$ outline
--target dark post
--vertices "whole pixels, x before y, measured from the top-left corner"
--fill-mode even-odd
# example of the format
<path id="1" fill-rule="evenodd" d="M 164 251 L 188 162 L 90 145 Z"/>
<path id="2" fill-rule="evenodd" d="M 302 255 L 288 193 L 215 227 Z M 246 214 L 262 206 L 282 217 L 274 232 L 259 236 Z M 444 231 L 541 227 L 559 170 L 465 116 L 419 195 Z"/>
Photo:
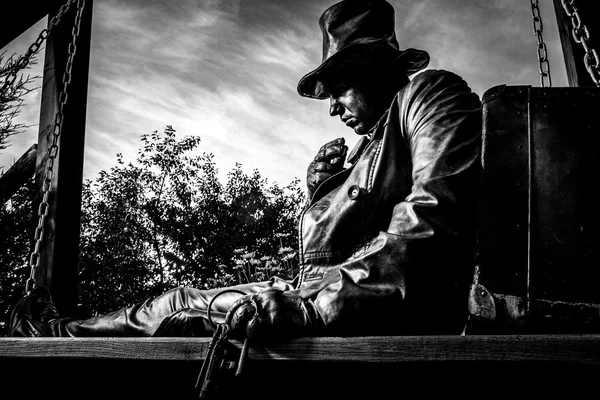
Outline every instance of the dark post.
<path id="1" fill-rule="evenodd" d="M 569 84 L 572 87 L 597 87 L 587 70 L 584 61 L 585 51 L 581 43 L 576 42 L 573 35 L 573 26 L 570 18 L 564 10 L 561 0 L 553 0 L 562 47 Z M 597 6 L 597 0 L 577 0 L 574 4 L 576 5 L 582 24 L 587 27 L 589 34 L 588 47 L 595 49 L 600 55 L 600 24 L 596 10 Z"/>
<path id="2" fill-rule="evenodd" d="M 47 286 L 61 315 L 75 315 L 78 299 L 77 294 L 81 201 L 88 78 L 93 1 L 86 0 L 82 15 L 79 34 L 72 66 L 67 102 L 63 110 L 63 124 L 58 143 L 59 148 L 54 164 L 53 177 L 49 195 L 49 205 L 44 232 L 45 237 L 40 248 L 40 265 L 35 276 L 36 286 Z M 37 206 L 41 201 L 43 183 L 46 173 L 46 164 L 54 130 L 55 116 L 59 108 L 59 96 L 63 88 L 63 76 L 67 62 L 77 8 L 75 3 L 48 37 L 46 47 L 36 170 L 36 185 L 39 191 L 34 208 L 37 217 Z M 59 9 L 55 8 L 50 12 L 48 21 L 54 16 Z"/>

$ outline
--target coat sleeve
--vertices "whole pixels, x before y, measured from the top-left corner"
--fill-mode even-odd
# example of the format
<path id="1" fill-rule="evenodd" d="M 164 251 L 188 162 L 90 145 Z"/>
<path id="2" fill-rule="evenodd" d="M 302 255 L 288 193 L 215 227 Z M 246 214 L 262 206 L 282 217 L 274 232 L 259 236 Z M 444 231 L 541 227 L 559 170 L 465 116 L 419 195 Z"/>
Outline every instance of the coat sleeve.
<path id="1" fill-rule="evenodd" d="M 478 97 L 459 76 L 445 71 L 426 71 L 415 78 L 396 98 L 390 110 L 390 115 L 397 117 L 398 126 L 410 151 L 412 163 L 412 191 L 405 199 L 394 206 L 389 226 L 370 241 L 365 249 L 341 264 L 338 270 L 317 284 L 304 286 L 298 292 L 317 312 L 325 329 L 332 334 L 366 334 L 457 333 L 465 322 L 461 317 L 466 310 L 466 289 L 469 284 L 474 246 L 476 202 L 481 166 L 480 160 L 481 142 L 481 104 Z"/>

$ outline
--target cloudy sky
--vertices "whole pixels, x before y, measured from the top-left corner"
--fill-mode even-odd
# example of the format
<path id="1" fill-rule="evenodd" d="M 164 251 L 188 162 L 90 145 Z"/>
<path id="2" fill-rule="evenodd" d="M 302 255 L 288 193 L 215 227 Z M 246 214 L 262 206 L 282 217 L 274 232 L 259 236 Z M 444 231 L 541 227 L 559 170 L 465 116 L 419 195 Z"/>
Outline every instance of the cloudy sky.
<path id="1" fill-rule="evenodd" d="M 300 97 L 296 90 L 297 80 L 321 63 L 321 36 L 317 18 L 337 0 L 94 0 L 84 177 L 93 180 L 99 171 L 115 165 L 116 154 L 122 152 L 127 160 L 135 160 L 141 135 L 172 125 L 179 135 L 199 135 L 202 141 L 200 151 L 213 153 L 222 177 L 238 162 L 248 173 L 257 168 L 269 181 L 285 185 L 296 177 L 304 179 L 307 165 L 322 143 L 343 136 L 351 147 L 359 138 L 336 118 L 328 116 L 328 102 Z M 396 13 L 396 31 L 401 48 L 413 47 L 427 50 L 431 56 L 430 69 L 448 69 L 461 75 L 481 97 L 487 89 L 500 84 L 540 86 L 535 38 L 533 33 L 530 2 L 523 0 L 392 0 Z M 552 0 L 539 0 L 544 26 L 543 37 L 548 48 L 553 86 L 568 86 Z M 12 140 L 12 146 L 0 154 L 0 168 L 7 169 L 37 138 L 37 125 Z M 46 17 L 3 49 L 9 54 L 23 54 L 48 22 Z M 28 98 L 19 122 L 38 124 L 40 95 L 38 90 Z M 41 74 L 44 56 L 32 71 L 32 75 Z"/>

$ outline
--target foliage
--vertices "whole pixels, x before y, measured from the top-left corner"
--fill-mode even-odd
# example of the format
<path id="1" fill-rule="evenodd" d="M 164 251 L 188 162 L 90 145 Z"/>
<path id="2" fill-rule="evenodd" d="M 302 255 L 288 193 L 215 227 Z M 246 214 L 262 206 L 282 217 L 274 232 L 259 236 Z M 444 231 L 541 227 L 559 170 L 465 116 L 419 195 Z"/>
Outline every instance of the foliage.
<path id="1" fill-rule="evenodd" d="M 177 138 L 174 128 L 168 126 L 162 134 L 155 132 L 141 137 L 142 144 L 135 162 L 126 162 L 122 154 L 118 154 L 115 166 L 106 171 L 101 171 L 95 181 L 87 180 L 83 183 L 79 272 L 80 318 L 104 313 L 159 295 L 170 288 L 183 286 L 211 288 L 268 279 L 275 275 L 290 280 L 297 271 L 297 254 L 291 248 L 297 240 L 296 221 L 305 198 L 297 179 L 284 187 L 270 183 L 256 171 L 246 175 L 238 163 L 227 175 L 226 184 L 220 182 L 212 154 L 192 155 L 201 142 L 199 137 Z M 0 295 L 5 309 L 23 294 L 24 285 L 29 273 L 28 259 L 33 232 L 31 204 L 33 185 L 29 182 L 0 211 L 0 241 L 7 244 L 0 253 Z"/>
<path id="2" fill-rule="evenodd" d="M 34 187 L 33 180 L 29 180 L 23 187 L 18 190 L 6 204 L 0 205 L 0 242 L 2 246 L 2 251 L 0 255 L 0 315 L 5 315 L 10 307 L 25 291 L 25 281 L 29 276 L 29 253 L 34 230 L 33 213 L 31 201 L 34 193 Z M 6 60 L 4 51 L 0 56 L 0 152 L 9 146 L 8 138 L 23 131 L 27 126 L 21 123 L 15 123 L 15 119 L 20 113 L 26 95 L 37 88 L 30 87 L 36 77 L 24 77 L 22 69 L 18 64 L 14 54 Z M 10 84 L 4 85 L 8 78 L 12 73 L 17 73 L 17 78 Z M 27 69 L 36 63 L 35 53 L 26 68 Z M 4 322 L 0 321 L 0 330 Z"/>
<path id="3" fill-rule="evenodd" d="M 243 172 L 239 164 L 228 174 L 226 185 L 221 184 L 212 154 L 189 155 L 200 143 L 199 137 L 188 137 L 178 140 L 173 129 L 169 125 L 162 134 L 142 135 L 142 145 L 136 163 L 126 163 L 120 154 L 117 158 L 117 165 L 107 172 L 103 171 L 95 182 L 85 182 L 83 194 L 80 272 L 80 290 L 82 306 L 88 313 L 103 313 L 159 294 L 173 287 L 189 286 L 202 288 L 219 287 L 270 277 L 273 269 L 283 277 L 291 278 L 290 261 L 296 253 L 278 254 L 283 244 L 278 234 L 293 243 L 296 239 L 296 220 L 305 197 L 296 180 L 286 187 L 268 183 L 257 170 L 249 175 Z M 252 254 L 263 263 L 261 272 L 243 276 L 239 273 L 237 248 Z"/>
<path id="4" fill-rule="evenodd" d="M 30 246 L 33 238 L 35 226 L 33 219 L 33 212 L 31 202 L 34 192 L 33 178 L 16 192 L 10 200 L 0 208 L 0 241 L 1 245 L 0 260 L 0 315 L 5 315 L 11 306 L 25 293 L 25 282 L 30 273 L 29 258 Z"/>
<path id="5" fill-rule="evenodd" d="M 8 139 L 12 136 L 23 131 L 27 126 L 21 123 L 14 123 L 15 119 L 20 113 L 21 109 L 24 104 L 24 98 L 27 94 L 36 89 L 31 87 L 36 77 L 24 76 L 17 63 L 14 55 L 6 59 L 4 58 L 5 52 L 0 55 L 0 152 L 9 146 Z M 4 84 L 9 75 L 14 72 L 22 74 L 10 85 L 4 86 Z M 37 62 L 34 56 L 29 62 L 27 69 Z"/>
<path id="6" fill-rule="evenodd" d="M 244 248 L 235 249 L 233 261 L 235 262 L 235 276 L 229 275 L 230 283 L 248 283 L 268 280 L 275 276 L 289 280 L 293 279 L 295 272 L 299 272 L 295 269 L 297 253 L 290 247 L 283 246 L 283 238 L 287 238 L 291 235 L 279 233 L 274 235 L 280 239 L 280 245 L 277 256 L 269 255 L 258 255 L 256 251 L 249 251 Z"/>

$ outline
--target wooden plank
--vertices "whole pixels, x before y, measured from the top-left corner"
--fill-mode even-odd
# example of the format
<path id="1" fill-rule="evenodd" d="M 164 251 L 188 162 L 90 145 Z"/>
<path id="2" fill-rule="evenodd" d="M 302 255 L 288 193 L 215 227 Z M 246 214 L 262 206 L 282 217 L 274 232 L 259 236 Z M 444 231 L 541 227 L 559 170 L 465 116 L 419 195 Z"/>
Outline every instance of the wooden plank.
<path id="1" fill-rule="evenodd" d="M 37 149 L 37 144 L 33 144 L 0 178 L 0 205 L 2 205 L 12 197 L 25 183 L 29 179 L 34 175 Z"/>
<path id="2" fill-rule="evenodd" d="M 564 392 L 570 398 L 585 398 L 596 389 L 599 364 L 600 335 L 577 335 L 533 336 L 477 336 L 302 338 L 265 346 L 252 345 L 241 377 L 221 377 L 221 384 L 211 398 L 314 399 L 402 398 L 406 397 L 441 398 L 472 395 L 513 398 L 517 393 L 524 398 L 555 398 Z M 1 338 L 0 343 L 0 361 L 4 367 L 1 380 L 5 387 L 30 398 L 45 398 L 56 394 L 62 399 L 80 399 L 84 397 L 119 399 L 175 399 L 198 398 L 194 387 L 211 338 Z"/>
<path id="3" fill-rule="evenodd" d="M 40 251 L 41 265 L 35 276 L 36 285 L 45 285 L 51 290 L 54 301 L 61 315 L 75 315 L 77 300 L 77 270 L 79 246 L 81 197 L 86 118 L 87 95 L 93 0 L 86 0 L 71 74 L 71 82 L 68 88 L 68 101 L 63 110 L 63 124 L 58 144 L 59 148 L 55 161 L 49 197 L 49 204 L 45 227 L 45 237 Z M 73 23 L 75 19 L 76 6 L 62 17 L 62 21 L 47 38 L 38 141 L 38 154 L 36 168 L 36 184 L 38 191 L 34 211 L 41 200 L 43 183 L 46 173 L 48 150 L 51 147 L 56 113 L 59 109 L 59 95 L 63 89 L 63 78 L 72 36 Z"/>
<path id="4" fill-rule="evenodd" d="M 600 335 L 571 335 L 521 335 L 433 336 L 364 337 L 333 337 L 299 338 L 283 342 L 264 345 L 256 343 L 250 346 L 249 358 L 254 360 L 362 363 L 422 363 L 456 361 L 465 362 L 557 362 L 574 363 L 600 366 Z M 200 360 L 206 355 L 211 338 L 0 338 L 0 359 L 24 358 L 39 359 L 47 358 L 68 359 L 175 361 Z M 238 348 L 241 343 L 233 342 Z"/>
<path id="5" fill-rule="evenodd" d="M 573 37 L 571 18 L 567 16 L 562 4 L 561 0 L 553 0 L 559 33 L 569 85 L 572 87 L 596 87 L 585 66 L 584 59 L 585 51 L 580 43 L 576 43 Z M 598 52 L 600 52 L 600 21 L 594 11 L 594 0 L 579 0 L 575 2 L 582 22 L 588 29 L 590 38 L 588 44 Z"/>

